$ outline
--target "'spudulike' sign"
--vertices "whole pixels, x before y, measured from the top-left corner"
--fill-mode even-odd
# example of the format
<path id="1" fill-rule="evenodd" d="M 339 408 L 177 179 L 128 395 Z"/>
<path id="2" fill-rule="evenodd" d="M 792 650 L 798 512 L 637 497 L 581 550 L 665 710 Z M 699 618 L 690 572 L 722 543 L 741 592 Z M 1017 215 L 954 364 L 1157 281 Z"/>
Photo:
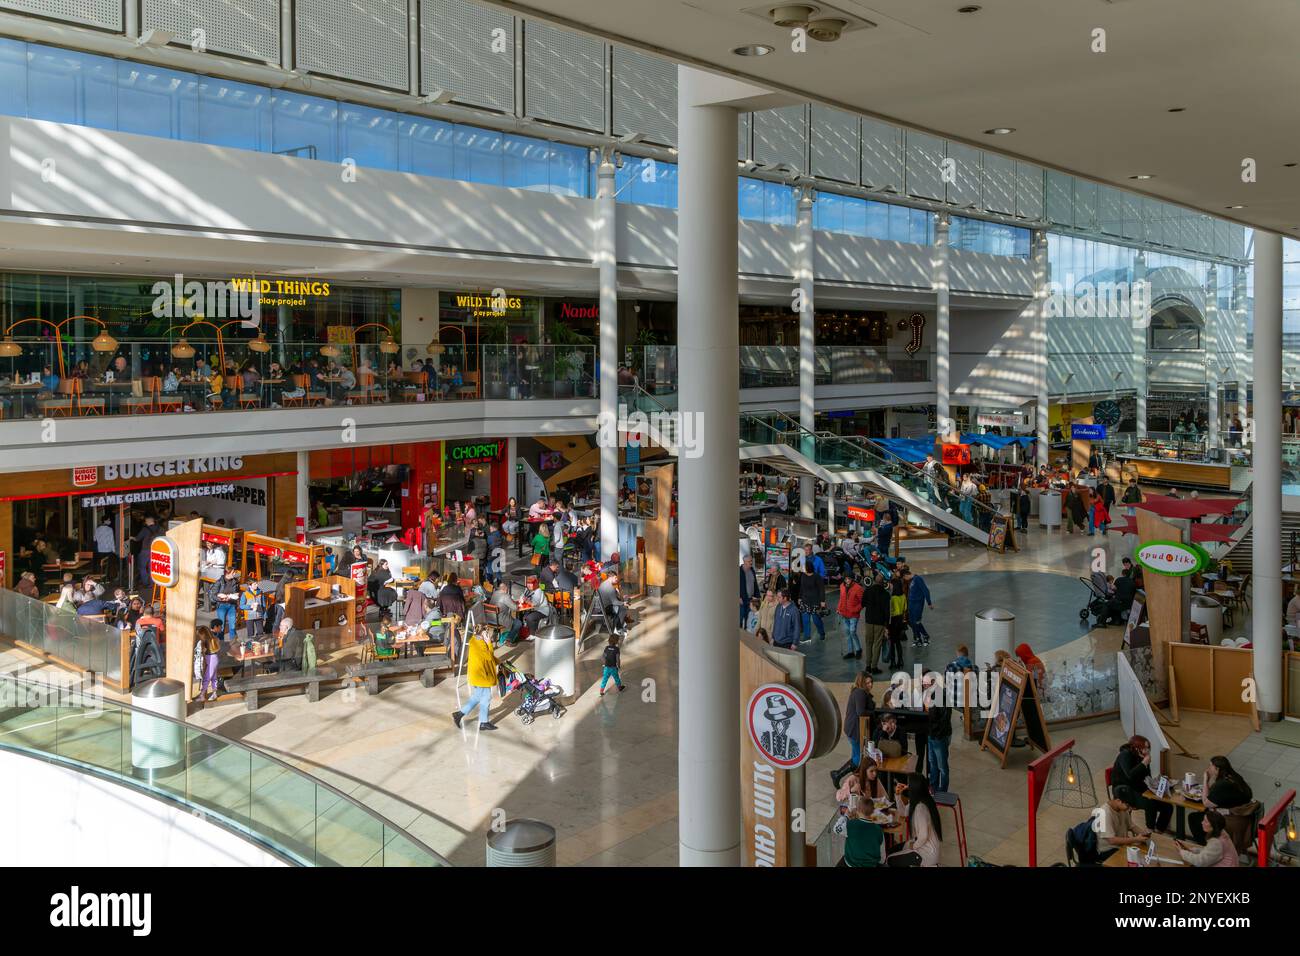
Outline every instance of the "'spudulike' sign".
<path id="1" fill-rule="evenodd" d="M 1135 553 L 1135 560 L 1144 568 L 1156 574 L 1179 577 L 1192 574 L 1204 568 L 1205 551 L 1192 545 L 1171 541 L 1154 541 L 1140 545 Z"/>
<path id="2" fill-rule="evenodd" d="M 151 544 L 148 557 L 150 578 L 154 584 L 169 589 L 175 587 L 179 580 L 179 569 L 178 550 L 174 542 L 166 536 L 158 536 Z"/>
<path id="3" fill-rule="evenodd" d="M 786 770 L 797 768 L 807 762 L 813 751 L 813 722 L 810 706 L 799 692 L 784 684 L 768 683 L 758 687 L 750 698 L 746 711 L 746 721 L 751 739 L 762 756 L 774 766 Z"/>

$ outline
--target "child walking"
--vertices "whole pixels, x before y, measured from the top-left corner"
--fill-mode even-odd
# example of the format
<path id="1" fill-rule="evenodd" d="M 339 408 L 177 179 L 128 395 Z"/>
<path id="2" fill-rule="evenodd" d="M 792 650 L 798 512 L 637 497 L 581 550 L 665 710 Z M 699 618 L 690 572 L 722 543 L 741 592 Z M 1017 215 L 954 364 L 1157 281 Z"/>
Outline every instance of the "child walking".
<path id="1" fill-rule="evenodd" d="M 624 691 L 627 687 L 621 682 L 620 670 L 621 653 L 618 643 L 618 635 L 610 634 L 607 645 L 603 653 L 603 669 L 599 692 L 601 697 L 605 695 L 607 682 L 612 678 L 619 691 Z"/>

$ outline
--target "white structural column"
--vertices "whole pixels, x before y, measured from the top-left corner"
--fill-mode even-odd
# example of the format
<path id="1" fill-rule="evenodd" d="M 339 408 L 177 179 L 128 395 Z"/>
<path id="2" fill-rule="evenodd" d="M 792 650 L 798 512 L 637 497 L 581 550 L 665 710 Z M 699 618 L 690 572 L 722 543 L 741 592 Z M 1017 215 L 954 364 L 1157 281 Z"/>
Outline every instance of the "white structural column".
<path id="1" fill-rule="evenodd" d="M 678 350 L 681 414 L 694 416 L 699 440 L 695 455 L 679 457 L 680 554 L 679 667 L 679 863 L 684 866 L 732 866 L 740 864 L 741 819 L 739 765 L 739 659 L 732 565 L 736 562 L 739 386 L 738 349 L 738 217 L 736 180 L 737 110 L 708 101 L 722 80 L 686 66 L 678 66 L 679 109 Z"/>
<path id="2" fill-rule="evenodd" d="M 597 434 L 618 439 L 619 397 L 617 375 L 618 349 L 615 156 L 611 150 L 603 148 L 597 172 L 597 186 L 595 236 L 595 257 L 598 270 L 599 298 L 599 413 L 601 421 L 609 424 Z M 608 561 L 618 547 L 617 507 L 619 476 L 619 442 L 606 440 L 600 446 L 600 556 Z"/>
<path id="3" fill-rule="evenodd" d="M 1220 445 L 1220 424 L 1219 385 L 1221 362 L 1221 353 L 1219 348 L 1218 279 L 1217 268 L 1211 264 L 1207 271 L 1206 306 L 1206 319 L 1205 326 L 1208 331 L 1209 341 L 1206 348 L 1207 393 L 1208 401 L 1208 449 L 1218 449 Z"/>
<path id="4" fill-rule="evenodd" d="M 309 463 L 310 459 L 308 451 L 297 451 L 297 472 L 295 484 L 296 494 L 296 508 L 297 530 L 296 541 L 304 541 L 309 522 L 310 503 L 309 488 L 310 472 Z"/>
<path id="5" fill-rule="evenodd" d="M 1281 720 L 1282 707 L 1282 645 L 1278 614 L 1282 606 L 1281 551 L 1282 504 L 1281 497 L 1282 288 L 1282 238 L 1276 234 L 1257 229 L 1254 236 L 1253 430 L 1252 464 L 1253 468 L 1253 523 L 1252 568 L 1254 581 L 1252 635 L 1258 708 L 1262 719 Z"/>
<path id="6" fill-rule="evenodd" d="M 1130 306 L 1131 342 L 1133 353 L 1133 375 L 1136 410 L 1136 437 L 1140 439 L 1147 437 L 1147 345 L 1150 320 L 1151 297 L 1146 288 L 1146 259 L 1145 252 L 1140 251 L 1135 254 L 1130 287 Z"/>
<path id="7" fill-rule="evenodd" d="M 814 276 L 815 243 L 813 225 L 813 190 L 809 187 L 800 187 L 797 209 L 794 274 L 798 287 L 799 323 L 799 424 L 810 434 L 815 431 L 815 331 Z M 806 474 L 800 480 L 800 515 L 806 518 L 815 518 L 815 478 Z M 804 454 L 810 458 L 815 456 L 814 444 L 805 435 Z"/>
<path id="8" fill-rule="evenodd" d="M 932 283 L 936 299 L 935 344 L 936 428 L 939 441 L 947 441 L 954 428 L 951 418 L 950 395 L 950 345 L 951 331 L 949 261 L 950 237 L 950 217 L 945 213 L 940 213 L 935 216 L 934 243 L 932 253 Z"/>
<path id="9" fill-rule="evenodd" d="M 1050 281 L 1047 238 L 1045 230 L 1036 230 L 1032 237 L 1033 275 L 1035 303 L 1034 328 L 1034 345 L 1036 360 L 1036 464 L 1040 466 L 1048 464 L 1049 452 L 1048 333 Z"/>

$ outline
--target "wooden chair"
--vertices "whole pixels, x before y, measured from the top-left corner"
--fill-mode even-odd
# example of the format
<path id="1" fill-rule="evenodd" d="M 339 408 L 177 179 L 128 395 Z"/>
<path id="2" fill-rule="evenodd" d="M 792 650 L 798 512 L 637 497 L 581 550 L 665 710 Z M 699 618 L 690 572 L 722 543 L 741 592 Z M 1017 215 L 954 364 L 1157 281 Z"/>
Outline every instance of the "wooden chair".
<path id="1" fill-rule="evenodd" d="M 304 406 L 322 406 L 328 397 L 324 391 L 312 390 L 311 378 L 308 374 L 294 375 L 295 386 L 302 389 L 305 393 L 302 402 Z"/>
<path id="2" fill-rule="evenodd" d="M 280 401 L 281 406 L 285 408 L 303 407 L 306 394 L 298 396 L 288 396 L 287 391 L 281 394 Z M 302 389 L 304 393 L 307 391 L 306 384 L 307 376 L 303 375 L 285 376 L 289 379 L 291 386 L 291 390 L 295 390 Z"/>
<path id="3" fill-rule="evenodd" d="M 241 409 L 255 409 L 261 406 L 261 398 L 259 394 L 255 392 L 251 393 L 245 392 L 241 392 L 238 396 L 238 407 Z"/>
<path id="4" fill-rule="evenodd" d="M 479 374 L 477 371 L 466 371 L 462 373 L 463 384 L 459 388 L 457 392 L 457 397 L 461 399 L 472 399 L 477 398 L 478 394 Z"/>
<path id="5" fill-rule="evenodd" d="M 76 401 L 77 411 L 79 416 L 96 415 L 104 415 L 106 408 L 106 402 L 104 398 L 95 397 L 89 398 L 83 398 L 83 379 L 72 379 L 72 392 Z"/>
<path id="6" fill-rule="evenodd" d="M 128 396 L 123 401 L 123 408 L 127 414 L 152 414 L 156 411 L 158 396 L 161 391 L 161 379 L 156 376 L 147 376 L 141 379 L 142 396 Z"/>
<path id="7" fill-rule="evenodd" d="M 59 397 L 42 400 L 37 403 L 37 407 L 43 417 L 71 417 L 76 408 L 72 382 L 80 383 L 78 379 L 65 379 L 60 381 L 56 393 Z"/>
<path id="8" fill-rule="evenodd" d="M 376 379 L 373 372 L 364 372 L 357 376 L 357 388 L 347 393 L 347 398 L 355 404 L 369 404 L 378 400 L 378 392 L 375 386 Z"/>
<path id="9" fill-rule="evenodd" d="M 1214 582 L 1213 597 L 1223 605 L 1224 611 L 1224 625 L 1231 628 L 1234 624 L 1235 612 L 1239 604 L 1239 591 L 1230 587 L 1223 580 Z"/>

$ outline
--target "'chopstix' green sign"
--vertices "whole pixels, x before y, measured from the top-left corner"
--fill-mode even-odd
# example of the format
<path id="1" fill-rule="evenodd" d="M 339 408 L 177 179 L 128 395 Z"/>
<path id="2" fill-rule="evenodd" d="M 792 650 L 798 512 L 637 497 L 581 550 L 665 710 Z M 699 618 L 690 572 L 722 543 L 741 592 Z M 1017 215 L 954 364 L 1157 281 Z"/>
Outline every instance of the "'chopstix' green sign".
<path id="1" fill-rule="evenodd" d="M 503 458 L 506 442 L 502 440 L 487 442 L 448 444 L 445 451 L 446 459 L 449 463 L 465 465 L 500 462 Z"/>

